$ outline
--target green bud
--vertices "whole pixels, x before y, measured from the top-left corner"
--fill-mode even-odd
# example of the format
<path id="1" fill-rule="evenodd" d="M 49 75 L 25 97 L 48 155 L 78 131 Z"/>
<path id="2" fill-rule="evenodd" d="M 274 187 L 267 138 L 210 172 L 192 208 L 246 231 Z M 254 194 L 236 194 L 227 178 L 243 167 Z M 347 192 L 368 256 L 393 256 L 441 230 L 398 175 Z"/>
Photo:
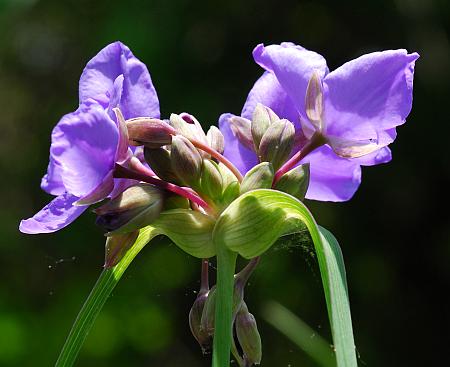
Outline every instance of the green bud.
<path id="1" fill-rule="evenodd" d="M 272 123 L 276 121 L 281 120 L 279 118 L 270 108 L 258 103 L 255 108 L 253 113 L 251 127 L 251 131 L 255 148 L 258 150 L 262 137 L 270 125 Z"/>
<path id="2" fill-rule="evenodd" d="M 170 153 L 167 149 L 162 148 L 152 149 L 145 147 L 144 150 L 144 156 L 146 161 L 159 178 L 165 181 L 170 182 L 177 184 L 179 183 L 178 178 L 172 169 Z"/>
<path id="3" fill-rule="evenodd" d="M 267 162 L 263 162 L 253 167 L 250 171 L 248 171 L 245 175 L 241 184 L 240 190 L 241 194 L 255 189 L 266 188 L 271 188 L 274 175 L 274 171 L 271 163 Z"/>
<path id="4" fill-rule="evenodd" d="M 321 80 L 317 72 L 314 72 L 309 80 L 306 92 L 305 99 L 305 106 L 306 114 L 308 118 L 315 128 L 320 132 L 322 132 L 324 128 L 322 114 L 323 116 L 323 89 Z"/>
<path id="5" fill-rule="evenodd" d="M 215 319 L 216 294 L 216 286 L 213 286 L 209 292 L 203 310 L 200 323 L 202 332 L 206 333 L 207 335 L 211 337 L 214 335 Z"/>
<path id="6" fill-rule="evenodd" d="M 217 164 L 211 160 L 205 159 L 203 161 L 203 167 L 201 177 L 201 191 L 207 196 L 212 199 L 217 199 L 222 196 L 223 186 L 223 182 L 221 174 Z"/>
<path id="7" fill-rule="evenodd" d="M 170 144 L 172 139 L 172 135 L 176 133 L 174 129 L 164 121 L 157 119 L 138 117 L 126 121 L 126 125 L 128 130 L 129 144 L 137 146 L 144 145 L 150 148 L 158 148 L 162 146 Z"/>
<path id="8" fill-rule="evenodd" d="M 234 116 L 229 121 L 231 130 L 240 142 L 242 144 L 247 148 L 251 150 L 255 150 L 251 130 L 251 121 L 242 117 Z"/>
<path id="9" fill-rule="evenodd" d="M 223 192 L 222 197 L 222 202 L 227 206 L 237 198 L 240 194 L 240 186 L 238 182 L 236 181 L 232 181 L 232 182 L 228 184 Z"/>
<path id="10" fill-rule="evenodd" d="M 164 193 L 159 189 L 152 185 L 146 184 L 139 184 L 129 188 L 119 195 L 93 211 L 98 215 L 96 223 L 109 232 L 107 235 L 120 234 L 134 231 L 146 226 L 156 219 L 157 219 L 163 207 L 164 199 Z"/>
<path id="11" fill-rule="evenodd" d="M 309 184 L 310 176 L 310 167 L 309 163 L 305 163 L 294 168 L 286 173 L 280 177 L 279 181 L 275 184 L 275 189 L 285 192 L 297 198 L 302 201 L 304 200 Z"/>
<path id="12" fill-rule="evenodd" d="M 171 152 L 171 164 L 172 170 L 183 183 L 188 186 L 193 187 L 198 185 L 202 169 L 202 157 L 194 146 L 189 140 L 182 136 L 175 136 L 172 141 Z"/>
<path id="13" fill-rule="evenodd" d="M 118 234 L 111 236 L 107 237 L 105 248 L 105 259 L 104 268 L 110 268 L 116 265 L 123 257 L 128 250 L 134 243 L 138 237 L 139 231 L 135 231 L 123 234 Z"/>
<path id="14" fill-rule="evenodd" d="M 272 123 L 262 137 L 259 149 L 259 153 L 260 161 L 266 161 L 271 162 L 275 171 L 279 169 L 289 156 L 293 147 L 295 136 L 295 129 L 293 125 L 290 121 L 284 119 Z"/>
<path id="15" fill-rule="evenodd" d="M 220 130 L 216 127 L 215 126 L 211 126 L 206 135 L 208 143 L 209 146 L 221 154 L 223 154 L 224 150 L 225 143 L 224 141 L 224 137 Z"/>
<path id="16" fill-rule="evenodd" d="M 210 351 L 212 342 L 212 335 L 202 328 L 201 320 L 205 305 L 209 295 L 209 291 L 204 292 L 199 292 L 199 293 L 189 313 L 189 323 L 191 331 L 193 335 L 200 345 L 204 354 L 208 353 Z"/>
<path id="17" fill-rule="evenodd" d="M 246 366 L 259 365 L 262 358 L 262 349 L 261 338 L 258 331 L 255 317 L 249 312 L 245 302 L 242 302 L 241 307 L 236 316 L 235 323 L 236 335 L 243 353 L 243 358 Z"/>

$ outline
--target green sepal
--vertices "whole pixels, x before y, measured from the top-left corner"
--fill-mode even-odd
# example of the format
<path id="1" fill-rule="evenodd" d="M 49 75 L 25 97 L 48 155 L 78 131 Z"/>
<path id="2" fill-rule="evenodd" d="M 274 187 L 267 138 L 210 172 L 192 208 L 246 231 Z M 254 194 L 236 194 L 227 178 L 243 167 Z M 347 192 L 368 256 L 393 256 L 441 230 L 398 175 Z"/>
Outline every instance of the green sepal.
<path id="1" fill-rule="evenodd" d="M 235 200 L 240 194 L 240 186 L 238 182 L 237 181 L 233 181 L 226 187 L 223 193 L 222 198 L 222 203 L 226 206 L 227 206 Z"/>
<path id="2" fill-rule="evenodd" d="M 275 189 L 282 191 L 291 195 L 302 201 L 304 200 L 306 193 L 308 189 L 310 177 L 310 163 L 305 163 L 294 168 L 281 176 L 279 180 L 275 185 Z"/>
<path id="3" fill-rule="evenodd" d="M 212 242 L 212 232 L 215 222 L 211 217 L 196 211 L 185 209 L 172 209 L 161 213 L 157 220 L 152 223 L 152 226 L 156 228 L 159 233 L 168 237 L 179 247 L 184 251 L 193 256 L 199 258 L 209 258 L 215 255 L 215 249 Z"/>
<path id="4" fill-rule="evenodd" d="M 257 189 L 265 189 L 271 187 L 274 176 L 274 170 L 270 162 L 262 162 L 254 167 L 246 173 L 241 184 L 240 190 L 241 194 L 243 194 L 249 191 Z"/>
<path id="5" fill-rule="evenodd" d="M 200 180 L 201 194 L 205 195 L 212 200 L 216 200 L 221 198 L 223 189 L 223 182 L 221 172 L 217 164 L 209 159 L 203 159 L 203 165 L 202 172 Z"/>

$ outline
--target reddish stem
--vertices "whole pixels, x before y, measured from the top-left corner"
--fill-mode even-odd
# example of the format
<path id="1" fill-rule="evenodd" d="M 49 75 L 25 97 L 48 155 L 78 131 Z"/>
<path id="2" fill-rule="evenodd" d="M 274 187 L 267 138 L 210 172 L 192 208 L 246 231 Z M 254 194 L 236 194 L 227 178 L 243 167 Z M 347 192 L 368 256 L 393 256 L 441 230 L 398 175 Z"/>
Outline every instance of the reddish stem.
<path id="1" fill-rule="evenodd" d="M 313 151 L 326 143 L 326 139 L 319 133 L 315 133 L 312 137 L 304 147 L 293 156 L 285 163 L 283 165 L 276 173 L 273 180 L 272 187 L 274 187 L 281 177 L 283 175 L 295 166 L 299 162 L 309 154 Z"/>
<path id="2" fill-rule="evenodd" d="M 211 210 L 209 206 L 202 198 L 192 192 L 174 184 L 164 181 L 153 176 L 153 172 L 146 167 L 141 163 L 137 164 L 135 160 L 131 159 L 131 163 L 132 169 L 127 168 L 122 165 L 116 163 L 114 173 L 114 178 L 127 178 L 145 182 L 162 188 L 168 191 L 172 192 L 188 199 L 207 210 Z"/>
<path id="3" fill-rule="evenodd" d="M 202 259 L 201 278 L 200 290 L 199 293 L 205 293 L 209 291 L 209 260 L 207 259 Z"/>
<path id="4" fill-rule="evenodd" d="M 240 172 L 233 164 L 233 163 L 226 158 L 221 154 L 212 148 L 207 145 L 200 142 L 194 139 L 189 139 L 192 144 L 197 148 L 202 150 L 209 154 L 223 164 L 235 175 L 239 182 L 242 182 L 243 178 L 243 177 Z"/>

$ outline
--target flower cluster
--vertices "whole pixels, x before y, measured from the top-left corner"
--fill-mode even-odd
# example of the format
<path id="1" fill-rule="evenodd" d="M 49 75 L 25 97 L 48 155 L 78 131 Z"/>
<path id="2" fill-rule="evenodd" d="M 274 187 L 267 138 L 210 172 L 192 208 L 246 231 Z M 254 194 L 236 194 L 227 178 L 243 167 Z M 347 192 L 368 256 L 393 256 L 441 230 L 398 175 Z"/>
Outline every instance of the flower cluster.
<path id="1" fill-rule="evenodd" d="M 20 223 L 20 231 L 31 234 L 54 232 L 70 224 L 90 206 L 102 202 L 95 210 L 97 224 L 105 230 L 108 239 L 106 267 L 113 267 L 136 238 L 140 229 L 149 225 L 180 226 L 180 215 L 190 214 L 189 230 L 195 231 L 204 224 L 212 234 L 211 226 L 230 205 L 244 194 L 259 189 L 279 190 L 300 200 L 343 201 L 351 199 L 361 181 L 361 166 L 370 166 L 391 161 L 391 152 L 388 146 L 396 138 L 396 127 L 404 123 L 411 109 L 414 64 L 419 55 L 401 50 L 377 52 L 359 57 L 330 72 L 323 56 L 291 43 L 270 46 L 258 45 L 253 52 L 254 59 L 265 71 L 252 88 L 240 115 L 224 114 L 219 119 L 219 128 L 211 127 L 206 134 L 195 117 L 187 113 L 172 114 L 166 119 L 160 119 L 159 101 L 148 70 L 124 44 L 116 42 L 104 48 L 86 66 L 79 81 L 79 106 L 76 111 L 63 116 L 53 130 L 50 151 L 50 163 L 41 184 L 42 189 L 56 197 L 38 213 Z M 255 321 L 243 299 L 243 287 L 258 261 L 256 257 L 235 278 L 234 301 L 232 318 L 235 329 L 232 350 L 240 365 L 258 364 L 261 358 L 261 344 Z M 205 261 L 202 270 L 202 288 L 190 314 L 190 328 L 204 350 L 208 350 L 214 333 L 214 287 L 210 290 L 207 279 L 208 267 Z M 189 246 L 180 247 L 197 257 L 210 257 L 216 252 L 216 248 L 195 250 Z M 178 219 L 168 224 L 161 219 L 168 213 L 175 213 Z"/>

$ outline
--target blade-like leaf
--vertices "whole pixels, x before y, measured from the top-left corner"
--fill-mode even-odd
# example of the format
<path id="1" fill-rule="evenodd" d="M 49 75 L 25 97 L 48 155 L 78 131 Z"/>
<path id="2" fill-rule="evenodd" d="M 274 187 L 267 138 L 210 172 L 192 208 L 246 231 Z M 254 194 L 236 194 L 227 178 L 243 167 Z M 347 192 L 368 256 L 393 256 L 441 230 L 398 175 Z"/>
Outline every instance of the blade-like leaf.
<path id="1" fill-rule="evenodd" d="M 69 367 L 73 365 L 84 341 L 86 338 L 103 306 L 120 279 L 124 272 L 135 257 L 147 243 L 159 233 L 154 227 L 148 226 L 140 230 L 139 235 L 134 243 L 121 259 L 117 265 L 113 267 L 104 269 L 78 315 L 69 334 L 57 361 L 55 367 Z"/>
<path id="2" fill-rule="evenodd" d="M 314 330 L 302 320 L 290 311 L 280 304 L 274 301 L 269 301 L 264 306 L 262 314 L 266 321 L 277 329 L 293 342 L 321 366 L 324 367 L 335 367 L 336 363 L 333 351 L 331 345 Z"/>
<path id="3" fill-rule="evenodd" d="M 302 202 L 285 193 L 267 189 L 260 189 L 246 193 L 237 199 L 221 214 L 214 229 L 213 236 L 216 246 L 225 246 L 246 258 L 250 258 L 260 255 L 265 251 L 282 235 L 295 232 L 295 229 L 303 229 L 305 225 L 309 230 L 317 255 L 332 331 L 338 367 L 353 367 L 357 366 L 344 264 L 341 251 L 337 242 L 330 232 L 318 226 L 310 212 Z"/>

